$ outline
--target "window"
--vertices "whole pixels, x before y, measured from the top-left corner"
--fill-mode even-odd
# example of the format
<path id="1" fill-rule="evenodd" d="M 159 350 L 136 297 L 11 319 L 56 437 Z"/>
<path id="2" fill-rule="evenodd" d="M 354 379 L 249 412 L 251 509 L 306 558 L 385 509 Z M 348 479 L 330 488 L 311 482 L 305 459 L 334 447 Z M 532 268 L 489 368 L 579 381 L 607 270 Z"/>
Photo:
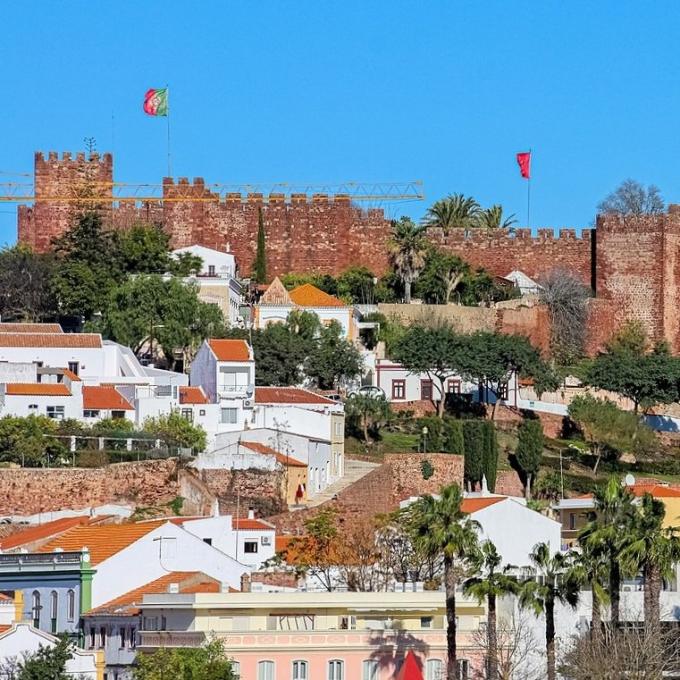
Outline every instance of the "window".
<path id="1" fill-rule="evenodd" d="M 405 385 L 406 381 L 403 379 L 396 379 L 392 381 L 392 399 L 405 399 Z"/>
<path id="2" fill-rule="evenodd" d="M 267 630 L 292 631 L 309 631 L 314 630 L 314 616 L 303 614 L 289 614 L 291 615 L 269 616 L 267 623 Z"/>
<path id="3" fill-rule="evenodd" d="M 433 617 L 429 616 L 425 616 L 427 617 L 421 617 L 420 620 L 421 625 L 421 629 L 428 629 L 432 628 Z"/>
<path id="4" fill-rule="evenodd" d="M 275 680 L 274 671 L 274 661 L 260 661 L 258 664 L 258 675 L 257 680 Z"/>
<path id="5" fill-rule="evenodd" d="M 32 615 L 33 625 L 36 629 L 40 627 L 41 599 L 39 591 L 33 591 L 32 596 Z"/>
<path id="6" fill-rule="evenodd" d="M 208 268 L 208 276 L 213 277 L 217 276 L 216 275 L 215 265 L 209 265 Z"/>
<path id="7" fill-rule="evenodd" d="M 28 407 L 29 412 L 33 413 L 37 412 L 38 408 L 38 404 L 30 404 Z"/>
<path id="8" fill-rule="evenodd" d="M 132 650 L 136 647 L 136 630 L 135 626 L 130 628 L 129 642 L 129 646 Z"/>
<path id="9" fill-rule="evenodd" d="M 64 420 L 64 406 L 47 406 L 46 411 L 47 417 L 58 420 Z"/>
<path id="10" fill-rule="evenodd" d="M 428 380 L 421 380 L 421 400 L 432 400 L 433 396 L 433 385 L 431 380 L 427 379 Z"/>
<path id="11" fill-rule="evenodd" d="M 206 410 L 204 409 L 200 409 L 199 412 L 199 416 L 205 416 L 206 414 Z"/>
<path id="12" fill-rule="evenodd" d="M 292 680 L 308 680 L 308 665 L 306 661 L 293 661 L 292 668 Z"/>
<path id="13" fill-rule="evenodd" d="M 341 630 L 356 630 L 356 616 L 341 616 L 340 619 L 339 626 Z"/>
<path id="14" fill-rule="evenodd" d="M 258 542 L 256 541 L 245 541 L 244 544 L 244 552 L 247 553 L 257 553 L 258 551 Z"/>
<path id="15" fill-rule="evenodd" d="M 99 418 L 99 411 L 89 408 L 87 408 L 83 410 L 83 418 Z"/>
<path id="16" fill-rule="evenodd" d="M 457 672 L 459 680 L 468 680 L 469 676 L 469 661 L 465 659 L 461 659 L 457 661 Z"/>
<path id="17" fill-rule="evenodd" d="M 103 649 L 106 645 L 106 639 L 107 635 L 106 628 L 107 627 L 101 626 L 99 632 L 99 647 Z"/>
<path id="18" fill-rule="evenodd" d="M 234 675 L 238 678 L 240 678 L 240 664 L 238 661 L 234 661 L 232 660 L 231 664 Z"/>
<path id="19" fill-rule="evenodd" d="M 50 594 L 50 613 L 51 631 L 54 635 L 57 631 L 57 623 L 58 601 L 58 596 L 57 592 L 53 590 Z"/>
<path id="20" fill-rule="evenodd" d="M 378 674 L 379 666 L 377 660 L 363 660 L 363 671 L 362 680 L 378 680 Z"/>
<path id="21" fill-rule="evenodd" d="M 95 626 L 93 626 L 89 628 L 89 648 L 94 648 L 96 643 L 96 631 L 94 627 Z"/>
<path id="22" fill-rule="evenodd" d="M 67 593 L 67 617 L 68 621 L 75 621 L 75 591 L 71 589 Z"/>
<path id="23" fill-rule="evenodd" d="M 125 648 L 126 638 L 126 633 L 127 631 L 125 626 L 120 626 L 119 632 L 120 636 L 120 649 Z"/>
<path id="24" fill-rule="evenodd" d="M 111 411 L 111 419 L 115 420 L 116 419 L 124 419 L 125 417 L 125 411 L 124 411 L 115 410 Z"/>
<path id="25" fill-rule="evenodd" d="M 328 680 L 344 680 L 344 662 L 341 660 L 332 660 L 328 662 Z"/>
<path id="26" fill-rule="evenodd" d="M 68 370 L 75 374 L 76 376 L 79 375 L 79 362 L 68 362 Z"/>
<path id="27" fill-rule="evenodd" d="M 576 514 L 574 513 L 570 513 L 569 516 L 569 528 L 570 530 L 574 530 L 576 526 Z"/>
<path id="28" fill-rule="evenodd" d="M 508 383 L 499 384 L 497 390 L 497 400 L 508 400 Z"/>
<path id="29" fill-rule="evenodd" d="M 193 409 L 189 408 L 184 408 L 186 409 L 181 409 L 181 416 L 189 422 L 193 422 Z"/>
<path id="30" fill-rule="evenodd" d="M 449 379 L 447 382 L 447 393 L 452 394 L 461 394 L 461 384 L 460 380 L 456 379 Z"/>
<path id="31" fill-rule="evenodd" d="M 429 659 L 426 664 L 426 680 L 443 680 L 444 676 L 443 669 L 443 662 L 438 659 Z"/>
<path id="32" fill-rule="evenodd" d="M 221 424 L 236 424 L 237 422 L 238 408 L 221 408 Z"/>
<path id="33" fill-rule="evenodd" d="M 335 435 L 338 436 L 342 436 L 344 432 L 343 431 L 343 425 L 342 421 L 336 421 L 335 424 Z"/>

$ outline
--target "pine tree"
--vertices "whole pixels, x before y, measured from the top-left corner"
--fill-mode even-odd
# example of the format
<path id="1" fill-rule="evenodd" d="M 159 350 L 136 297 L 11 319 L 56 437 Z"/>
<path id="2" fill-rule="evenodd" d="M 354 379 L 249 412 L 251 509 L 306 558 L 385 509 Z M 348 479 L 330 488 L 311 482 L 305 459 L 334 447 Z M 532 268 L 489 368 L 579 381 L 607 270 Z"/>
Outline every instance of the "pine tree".
<path id="1" fill-rule="evenodd" d="M 265 233 L 262 207 L 258 208 L 258 225 L 257 246 L 253 277 L 257 283 L 266 283 L 267 279 L 266 251 L 265 246 Z"/>

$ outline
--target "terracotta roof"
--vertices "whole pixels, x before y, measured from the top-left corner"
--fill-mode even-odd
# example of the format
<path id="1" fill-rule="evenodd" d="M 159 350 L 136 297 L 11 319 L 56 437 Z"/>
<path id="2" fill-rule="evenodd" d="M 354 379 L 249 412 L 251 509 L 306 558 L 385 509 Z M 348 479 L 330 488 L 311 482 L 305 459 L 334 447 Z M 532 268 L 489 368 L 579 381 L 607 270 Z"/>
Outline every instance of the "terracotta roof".
<path id="1" fill-rule="evenodd" d="M 471 514 L 486 508 L 499 502 L 506 500 L 506 497 L 476 497 L 463 499 L 461 506 L 463 512 Z"/>
<path id="2" fill-rule="evenodd" d="M 134 410 L 134 407 L 112 386 L 85 386 L 83 389 L 83 408 L 90 410 Z"/>
<path id="3" fill-rule="evenodd" d="M 294 536 L 286 535 L 277 535 L 275 538 L 275 552 L 278 553 L 285 551 L 288 547 Z"/>
<path id="4" fill-rule="evenodd" d="M 0 624 L 0 634 L 7 632 L 12 626 L 12 624 Z"/>
<path id="5" fill-rule="evenodd" d="M 283 465 L 289 467 L 307 467 L 307 464 L 297 459 L 277 451 L 271 447 L 257 442 L 240 441 L 240 445 L 245 447 L 255 452 L 266 455 L 271 455 L 275 456 L 276 460 Z"/>
<path id="6" fill-rule="evenodd" d="M 636 484 L 629 487 L 630 491 L 636 496 L 641 496 L 647 493 L 651 494 L 654 498 L 662 498 L 666 497 L 673 498 L 680 498 L 680 489 L 660 484 L 646 484 Z"/>
<path id="7" fill-rule="evenodd" d="M 292 290 L 289 294 L 290 298 L 297 306 L 304 307 L 346 307 L 347 305 L 338 298 L 329 294 L 310 284 L 306 283 Z"/>
<path id="8" fill-rule="evenodd" d="M 68 552 L 80 551 L 84 547 L 89 548 L 91 565 L 96 565 L 109 558 L 132 544 L 164 523 L 163 519 L 152 522 L 97 526 L 81 526 L 70 529 L 57 538 L 44 545 L 37 551 L 42 553 L 51 552 L 58 548 Z"/>
<path id="9" fill-rule="evenodd" d="M 337 402 L 305 389 L 293 387 L 255 387 L 255 403 L 262 403 L 306 404 L 336 404 Z"/>
<path id="10" fill-rule="evenodd" d="M 88 611 L 85 615 L 114 615 L 133 616 L 138 614 L 140 610 L 139 606 L 145 594 L 158 594 L 167 593 L 171 584 L 177 584 L 180 593 L 218 593 L 221 589 L 220 582 L 201 572 L 172 572 L 128 592 L 99 606 Z"/>
<path id="11" fill-rule="evenodd" d="M 60 334 L 64 332 L 59 323 L 34 323 L 12 322 L 2 322 L 0 325 L 0 333 L 41 333 Z"/>
<path id="12" fill-rule="evenodd" d="M 208 342 L 211 349 L 216 357 L 219 361 L 226 361 L 243 362 L 251 360 L 250 349 L 249 345 L 245 340 L 235 339 L 209 339 Z"/>
<path id="13" fill-rule="evenodd" d="M 91 517 L 83 516 L 77 517 L 65 517 L 38 525 L 30 526 L 23 530 L 10 535 L 4 538 L 0 539 L 0 549 L 6 551 L 42 540 L 57 536 L 74 527 L 86 525 L 96 524 L 104 520 L 108 519 L 108 516 Z"/>
<path id="14" fill-rule="evenodd" d="M 290 306 L 292 303 L 289 293 L 278 277 L 277 276 L 267 288 L 260 299 L 259 303 L 266 305 L 283 305 Z"/>
<path id="15" fill-rule="evenodd" d="M 258 519 L 242 518 L 234 518 L 232 521 L 232 526 L 240 531 L 245 530 L 266 530 L 273 531 L 275 528 L 267 522 Z"/>
<path id="16" fill-rule="evenodd" d="M 180 386 L 179 390 L 180 404 L 209 404 L 208 399 L 201 386 Z"/>
<path id="17" fill-rule="evenodd" d="M 63 368 L 62 371 L 63 375 L 69 378 L 71 381 L 76 382 L 81 382 L 81 380 L 78 375 L 77 376 L 74 372 L 67 368 Z"/>
<path id="18" fill-rule="evenodd" d="M 71 393 L 66 385 L 62 383 L 6 383 L 6 394 L 16 396 L 42 396 L 65 397 L 71 396 Z"/>
<path id="19" fill-rule="evenodd" d="M 101 336 L 97 334 L 53 333 L 0 333 L 0 347 L 20 347 L 31 348 L 35 347 L 44 348 L 102 348 L 102 343 Z"/>

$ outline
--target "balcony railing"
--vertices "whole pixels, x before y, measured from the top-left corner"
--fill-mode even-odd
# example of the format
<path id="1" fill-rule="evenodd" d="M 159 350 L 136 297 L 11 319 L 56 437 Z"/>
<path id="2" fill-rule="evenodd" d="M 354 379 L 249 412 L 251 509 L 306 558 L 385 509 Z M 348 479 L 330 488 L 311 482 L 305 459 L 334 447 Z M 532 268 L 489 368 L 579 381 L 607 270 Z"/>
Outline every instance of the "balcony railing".
<path id="1" fill-rule="evenodd" d="M 200 647 L 206 642 L 206 634 L 203 632 L 185 631 L 139 631 L 139 647 L 148 648 L 171 647 Z"/>

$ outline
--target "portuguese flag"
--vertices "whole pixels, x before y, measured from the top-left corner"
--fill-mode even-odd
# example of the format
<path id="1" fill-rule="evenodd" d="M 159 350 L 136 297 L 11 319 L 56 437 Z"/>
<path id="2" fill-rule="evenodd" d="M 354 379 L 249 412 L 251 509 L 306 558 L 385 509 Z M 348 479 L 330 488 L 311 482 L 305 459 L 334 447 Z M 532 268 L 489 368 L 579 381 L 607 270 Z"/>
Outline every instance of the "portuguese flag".
<path id="1" fill-rule="evenodd" d="M 143 109 L 146 114 L 153 116 L 168 116 L 168 88 L 157 89 L 151 88 L 146 93 L 144 98 Z"/>

